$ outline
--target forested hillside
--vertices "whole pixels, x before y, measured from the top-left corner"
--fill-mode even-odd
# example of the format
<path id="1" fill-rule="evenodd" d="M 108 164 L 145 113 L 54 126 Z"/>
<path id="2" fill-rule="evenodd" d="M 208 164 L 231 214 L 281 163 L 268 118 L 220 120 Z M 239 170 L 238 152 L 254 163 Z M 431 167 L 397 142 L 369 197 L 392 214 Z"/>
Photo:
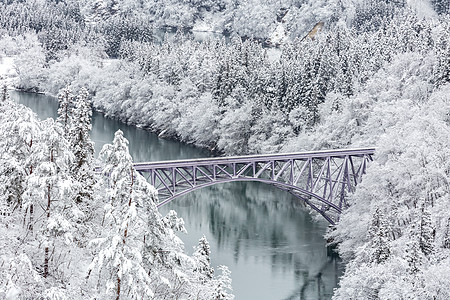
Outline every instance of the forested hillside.
<path id="1" fill-rule="evenodd" d="M 345 211 L 337 228 L 328 234 L 338 245 L 339 254 L 348 262 L 345 274 L 335 294 L 335 299 L 449 299 L 450 291 L 447 287 L 450 271 L 450 74 L 450 4 L 447 0 L 409 1 L 356 0 L 352 1 L 128 1 L 36 1 L 3 1 L 0 8 L 0 56 L 14 58 L 16 69 L 15 86 L 21 89 L 56 94 L 70 84 L 73 90 L 88 89 L 94 108 L 110 116 L 172 138 L 227 154 L 262 153 L 367 146 L 376 147 L 376 155 L 356 193 L 349 196 L 350 207 Z M 188 32 L 192 29 L 202 28 L 230 34 L 228 38 L 194 41 Z M 277 30 L 283 32 L 279 50 L 268 49 L 262 44 Z M 188 29 L 165 37 L 162 42 L 153 41 L 156 28 Z M 318 21 L 324 22 L 324 29 L 312 38 L 303 38 Z"/>

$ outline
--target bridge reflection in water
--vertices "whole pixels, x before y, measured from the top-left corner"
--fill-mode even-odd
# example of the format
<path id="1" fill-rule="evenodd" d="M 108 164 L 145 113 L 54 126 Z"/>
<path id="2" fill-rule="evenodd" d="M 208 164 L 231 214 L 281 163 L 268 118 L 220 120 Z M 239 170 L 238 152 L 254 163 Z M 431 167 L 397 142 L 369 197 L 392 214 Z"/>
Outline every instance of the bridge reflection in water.
<path id="1" fill-rule="evenodd" d="M 150 183 L 158 190 L 159 207 L 178 197 L 198 189 L 220 183 L 238 181 L 256 181 L 273 185 L 294 195 L 319 213 L 332 224 L 338 222 L 340 213 L 347 207 L 346 198 L 347 193 L 353 192 L 365 172 L 368 162 L 372 160 L 375 151 L 374 147 L 364 149 L 332 150 L 310 152 L 226 157 L 184 160 L 138 163 L 134 164 L 135 169 L 145 176 Z"/>

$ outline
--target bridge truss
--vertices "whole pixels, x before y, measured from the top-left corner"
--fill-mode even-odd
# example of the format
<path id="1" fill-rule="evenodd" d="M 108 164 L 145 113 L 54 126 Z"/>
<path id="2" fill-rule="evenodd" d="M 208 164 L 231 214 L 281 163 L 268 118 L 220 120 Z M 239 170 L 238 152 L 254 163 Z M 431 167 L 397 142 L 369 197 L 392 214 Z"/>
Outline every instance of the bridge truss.
<path id="1" fill-rule="evenodd" d="M 159 206 L 166 204 L 176 198 L 198 189 L 220 183 L 239 181 L 256 181 L 273 185 L 294 195 L 319 213 L 332 224 L 338 222 L 340 213 L 348 206 L 346 199 L 347 194 L 353 192 L 366 170 L 367 164 L 372 158 L 375 148 L 361 149 L 337 150 L 281 154 L 210 158 L 170 161 L 139 163 L 134 164 L 135 169 L 143 175 L 158 190 Z"/>

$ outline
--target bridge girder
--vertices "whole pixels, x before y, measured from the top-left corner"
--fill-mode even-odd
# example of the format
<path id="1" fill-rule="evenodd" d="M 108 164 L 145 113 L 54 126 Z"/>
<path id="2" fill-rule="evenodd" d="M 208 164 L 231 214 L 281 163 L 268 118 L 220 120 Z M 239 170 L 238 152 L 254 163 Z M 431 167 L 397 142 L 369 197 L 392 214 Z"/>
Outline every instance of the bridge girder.
<path id="1" fill-rule="evenodd" d="M 287 191 L 303 201 L 319 213 L 332 224 L 338 222 L 340 213 L 348 206 L 346 199 L 347 194 L 353 192 L 366 170 L 367 162 L 371 160 L 375 150 L 374 148 L 362 149 L 338 150 L 280 154 L 212 158 L 144 163 L 138 163 L 133 166 L 158 190 L 159 207 L 171 201 L 176 198 L 198 189 L 221 183 L 239 181 L 255 181 L 273 185 Z"/>

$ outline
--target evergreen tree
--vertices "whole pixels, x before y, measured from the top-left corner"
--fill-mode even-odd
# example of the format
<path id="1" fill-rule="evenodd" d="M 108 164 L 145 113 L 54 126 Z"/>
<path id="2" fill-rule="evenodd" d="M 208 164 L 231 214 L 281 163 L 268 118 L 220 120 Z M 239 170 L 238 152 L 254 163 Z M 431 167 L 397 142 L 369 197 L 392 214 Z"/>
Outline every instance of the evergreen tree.
<path id="1" fill-rule="evenodd" d="M 447 218 L 447 223 L 445 229 L 443 244 L 443 247 L 447 249 L 450 249 L 450 217 L 448 220 Z"/>
<path id="2" fill-rule="evenodd" d="M 70 89 L 67 87 L 61 91 L 58 95 L 58 100 L 59 104 L 58 109 L 58 115 L 57 122 L 60 123 L 63 129 L 65 137 L 70 141 L 70 133 L 72 126 L 73 119 L 74 101 L 74 97 L 72 94 Z"/>
<path id="3" fill-rule="evenodd" d="M 101 249 L 89 267 L 88 279 L 93 270 L 97 269 L 99 273 L 99 285 L 102 289 L 100 293 L 101 297 L 120 299 L 150 299 L 155 295 L 151 287 L 151 279 L 150 274 L 143 264 L 144 237 L 150 229 L 142 213 L 143 207 L 154 204 L 155 196 L 155 190 L 133 169 L 131 156 L 128 151 L 128 141 L 123 137 L 123 133 L 119 130 L 115 134 L 113 145 L 105 145 L 100 153 L 100 157 L 103 163 L 103 178 L 101 183 L 108 187 L 107 192 L 108 199 L 105 208 L 105 230 L 102 237 L 91 242 Z"/>
<path id="4" fill-rule="evenodd" d="M 197 270 L 201 275 L 201 277 L 205 277 L 204 281 L 208 280 L 213 278 L 214 270 L 210 265 L 210 253 L 211 255 L 209 243 L 204 235 L 199 241 L 197 248 L 194 253 L 193 256 L 197 261 Z"/>
<path id="5" fill-rule="evenodd" d="M 103 175 L 99 185 L 107 187 L 108 202 L 105 208 L 105 229 L 101 237 L 90 242 L 98 247 L 99 251 L 89 267 L 88 279 L 92 277 L 92 272 L 99 272 L 99 297 L 113 297 L 117 299 L 171 299 L 195 297 L 202 299 L 211 299 L 205 296 L 210 294 L 215 281 L 209 278 L 201 282 L 199 275 L 194 271 L 199 265 L 196 261 L 183 253 L 183 244 L 173 231 L 185 231 L 183 222 L 174 211 L 170 211 L 164 219 L 160 214 L 156 206 L 156 191 L 142 176 L 133 169 L 132 159 L 128 152 L 128 141 L 123 137 L 123 133 L 119 130 L 115 135 L 113 145 L 105 145 L 100 154 L 103 165 Z"/>
<path id="6" fill-rule="evenodd" d="M 20 105 L 17 105 L 10 101 L 8 101 L 3 112 L 0 109 L 0 114 L 2 117 L 2 122 L 0 122 L 0 150 L 2 154 L 0 157 L 0 184 L 1 196 L 11 209 L 22 207 L 23 201 L 23 194 L 27 184 L 27 177 L 33 173 L 39 160 L 36 154 L 40 137 L 41 127 L 34 114 L 30 109 Z M 25 214 L 29 213 L 31 219 L 34 215 L 33 211 L 34 207 L 32 203 L 25 208 L 28 210 Z M 30 225 L 33 223 L 30 219 Z"/>
<path id="7" fill-rule="evenodd" d="M 450 34 L 447 32 L 443 32 L 439 37 L 437 44 L 437 63 L 435 67 L 434 74 L 434 85 L 438 88 L 450 82 L 450 44 L 449 40 Z M 450 30 L 450 26 L 446 26 L 446 30 Z M 445 31 L 445 26 L 444 29 Z"/>
<path id="8" fill-rule="evenodd" d="M 37 143 L 33 147 L 37 148 L 34 152 L 36 162 L 36 167 L 32 174 L 27 177 L 27 188 L 24 193 L 25 203 L 24 208 L 32 206 L 43 211 L 35 215 L 40 216 L 35 222 L 41 223 L 41 226 L 28 226 L 30 229 L 37 228 L 42 231 L 42 242 L 44 246 L 43 275 L 46 278 L 49 274 L 49 267 L 50 253 L 55 251 L 55 242 L 57 237 L 63 237 L 64 241 L 69 242 L 72 240 L 72 232 L 73 228 L 71 220 L 68 218 L 68 214 L 77 210 L 71 201 L 72 197 L 72 189 L 73 183 L 69 175 L 69 168 L 74 157 L 69 149 L 69 143 L 62 137 L 63 135 L 61 128 L 55 125 L 53 119 L 48 119 L 41 125 L 44 129 Z"/>
<path id="9" fill-rule="evenodd" d="M 369 229 L 368 233 L 371 240 L 372 246 L 374 251 L 373 252 L 371 260 L 372 261 L 378 264 L 385 262 L 389 258 L 390 254 L 389 237 L 390 230 L 386 218 L 379 208 L 377 208 L 372 218 L 372 223 Z"/>
<path id="10" fill-rule="evenodd" d="M 431 0 L 431 2 L 434 7 L 435 11 L 439 14 L 445 15 L 450 13 L 450 2 L 449 2 L 446 0 Z"/>
<path id="11" fill-rule="evenodd" d="M 78 194 L 76 197 L 76 202 L 91 202 L 92 198 L 94 181 L 93 166 L 94 145 L 90 137 L 90 133 L 92 126 L 91 122 L 92 110 L 87 90 L 82 88 L 76 100 L 76 105 L 73 111 L 73 124 L 70 131 L 72 148 L 75 156 L 75 161 L 73 169 L 74 176 L 80 185 Z"/>
<path id="12" fill-rule="evenodd" d="M 227 57 L 223 57 L 221 61 L 218 70 L 217 74 L 215 78 L 212 92 L 214 99 L 222 109 L 227 105 L 225 99 L 230 95 L 234 88 L 235 84 L 235 80 L 232 73 L 231 62 L 229 62 Z"/>
<path id="13" fill-rule="evenodd" d="M 221 275 L 219 275 L 216 286 L 211 298 L 209 299 L 218 300 L 230 300 L 234 299 L 234 295 L 230 293 L 232 292 L 231 283 L 231 279 L 230 275 L 231 273 L 226 266 L 220 266 L 217 268 L 221 271 Z"/>
<path id="14" fill-rule="evenodd" d="M 406 254 L 406 260 L 408 264 L 407 271 L 408 269 L 409 274 L 414 275 L 420 272 L 423 261 L 422 258 L 422 254 L 420 249 L 420 245 L 418 241 L 414 239 L 412 239 L 407 243 Z"/>
<path id="15" fill-rule="evenodd" d="M 0 98 L 0 108 L 2 105 L 6 105 L 6 104 L 9 100 L 9 96 L 8 89 L 6 84 L 5 84 L 1 87 Z"/>
<path id="16" fill-rule="evenodd" d="M 422 204 L 421 210 L 420 231 L 420 248 L 423 254 L 427 257 L 433 253 L 434 249 L 434 230 L 431 219 L 431 214 L 425 200 Z"/>

